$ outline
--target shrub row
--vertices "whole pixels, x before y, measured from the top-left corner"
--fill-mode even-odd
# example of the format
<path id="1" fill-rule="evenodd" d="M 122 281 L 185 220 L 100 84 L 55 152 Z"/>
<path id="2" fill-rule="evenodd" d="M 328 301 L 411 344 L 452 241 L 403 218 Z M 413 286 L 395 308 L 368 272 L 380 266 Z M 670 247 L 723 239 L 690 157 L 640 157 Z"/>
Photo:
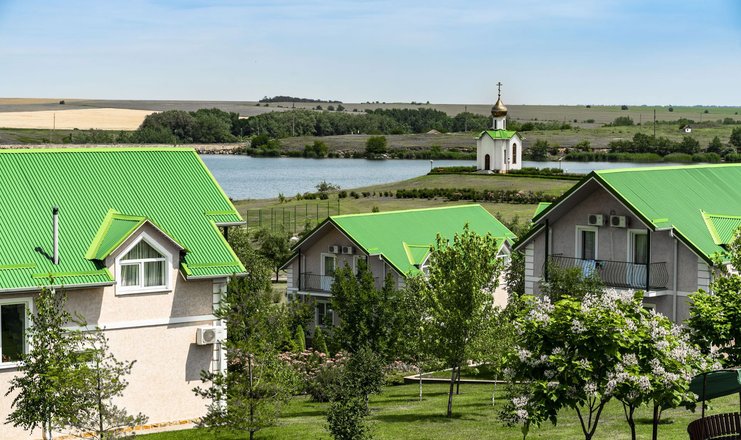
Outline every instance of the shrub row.
<path id="1" fill-rule="evenodd" d="M 400 189 L 396 191 L 396 198 L 423 198 L 430 199 L 438 197 L 442 197 L 452 201 L 465 200 L 520 204 L 534 204 L 543 201 L 547 202 L 556 200 L 558 196 L 547 195 L 541 192 L 505 190 L 479 190 L 471 188 L 416 188 L 414 189 Z"/>

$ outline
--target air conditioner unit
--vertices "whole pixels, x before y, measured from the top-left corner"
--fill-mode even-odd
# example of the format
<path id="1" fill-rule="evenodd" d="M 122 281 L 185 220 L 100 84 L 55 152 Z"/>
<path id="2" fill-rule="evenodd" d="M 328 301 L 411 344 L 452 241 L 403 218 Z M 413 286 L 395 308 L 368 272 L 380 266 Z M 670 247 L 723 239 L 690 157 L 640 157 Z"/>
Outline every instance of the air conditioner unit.
<path id="1" fill-rule="evenodd" d="M 589 214 L 588 217 L 588 225 L 593 226 L 603 226 L 604 224 L 604 216 L 601 214 Z"/>
<path id="2" fill-rule="evenodd" d="M 197 345 L 211 345 L 220 342 L 224 341 L 226 337 L 226 331 L 225 327 L 218 327 L 213 326 L 209 327 L 201 327 L 197 328 L 196 339 Z"/>
<path id="3" fill-rule="evenodd" d="M 611 216 L 610 217 L 610 226 L 612 227 L 625 228 L 627 225 L 627 220 L 626 216 L 621 216 L 613 215 Z"/>
<path id="4" fill-rule="evenodd" d="M 336 245 L 331 245 L 333 246 L 329 246 L 329 252 L 332 253 L 336 254 L 340 253 L 340 246 Z"/>
<path id="5" fill-rule="evenodd" d="M 342 254 L 349 255 L 355 254 L 354 253 L 354 247 L 350 246 L 342 246 Z"/>

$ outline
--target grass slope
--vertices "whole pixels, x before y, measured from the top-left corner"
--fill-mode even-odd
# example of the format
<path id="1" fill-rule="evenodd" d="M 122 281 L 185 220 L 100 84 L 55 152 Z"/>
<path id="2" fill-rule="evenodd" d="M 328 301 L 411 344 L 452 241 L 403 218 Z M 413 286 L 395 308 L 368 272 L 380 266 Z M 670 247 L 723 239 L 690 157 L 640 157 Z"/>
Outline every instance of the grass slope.
<path id="1" fill-rule="evenodd" d="M 492 387 L 487 385 L 462 385 L 460 395 L 454 397 L 453 409 L 454 417 L 449 419 L 444 416 L 447 399 L 447 384 L 424 385 L 424 401 L 417 401 L 417 384 L 401 386 L 385 388 L 381 395 L 372 396 L 370 401 L 371 413 L 370 420 L 376 438 L 382 440 L 400 439 L 417 440 L 436 439 L 461 440 L 480 439 L 519 440 L 523 438 L 519 427 L 504 427 L 498 419 L 504 397 L 503 392 L 497 392 L 497 403 L 492 407 L 491 400 Z M 305 397 L 297 397 L 292 400 L 285 410 L 276 426 L 257 433 L 256 439 L 330 439 L 326 429 L 325 411 L 328 405 L 311 402 Z M 540 428 L 532 427 L 527 439 L 569 440 L 583 438 L 576 413 L 570 410 L 560 412 L 557 427 L 547 423 Z M 603 412 L 594 439 L 624 440 L 630 438 L 629 428 L 624 419 L 622 407 L 617 401 L 611 401 Z M 686 425 L 700 416 L 684 409 L 666 410 L 663 415 L 664 422 L 659 428 L 659 437 L 663 440 L 686 440 Z M 191 430 L 140 436 L 144 440 L 174 440 L 217 439 L 210 431 Z M 638 438 L 651 438 L 651 410 L 646 406 L 636 411 Z M 738 411 L 738 399 L 735 395 L 715 401 L 712 413 Z M 235 439 L 240 437 L 221 436 L 220 439 Z"/>

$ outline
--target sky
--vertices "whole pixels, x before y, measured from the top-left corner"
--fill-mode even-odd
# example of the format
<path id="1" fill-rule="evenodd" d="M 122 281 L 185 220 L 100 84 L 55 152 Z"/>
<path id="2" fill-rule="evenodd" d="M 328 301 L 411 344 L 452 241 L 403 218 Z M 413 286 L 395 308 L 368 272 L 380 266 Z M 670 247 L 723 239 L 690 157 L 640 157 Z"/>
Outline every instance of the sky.
<path id="1" fill-rule="evenodd" d="M 215 100 L 256 100 L 265 96 L 284 95 L 358 102 L 373 101 L 489 104 L 496 99 L 496 82 L 503 82 L 502 97 L 507 104 L 741 105 L 741 0 L 488 0 L 484 1 L 390 0 L 260 0 L 0 0 L 0 97 Z"/>

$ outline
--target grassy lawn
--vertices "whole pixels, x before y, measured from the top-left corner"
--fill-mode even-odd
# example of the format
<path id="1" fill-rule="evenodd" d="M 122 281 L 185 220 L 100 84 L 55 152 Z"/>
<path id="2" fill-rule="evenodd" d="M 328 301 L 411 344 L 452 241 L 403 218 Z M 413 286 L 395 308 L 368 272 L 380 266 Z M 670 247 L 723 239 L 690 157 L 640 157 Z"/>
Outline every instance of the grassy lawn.
<path id="1" fill-rule="evenodd" d="M 509 428 L 502 425 L 497 415 L 501 408 L 503 394 L 497 393 L 497 403 L 492 407 L 491 400 L 492 387 L 488 385 L 462 385 L 460 395 L 454 397 L 454 416 L 451 420 L 444 416 L 447 398 L 447 386 L 443 384 L 424 385 L 424 399 L 420 403 L 417 399 L 417 384 L 385 388 L 382 394 L 371 398 L 371 415 L 369 419 L 377 439 L 479 439 L 518 440 L 523 438 L 519 427 Z M 259 432 L 255 438 L 268 439 L 328 439 L 325 417 L 326 405 L 310 402 L 306 397 L 296 397 L 286 408 L 277 426 Z M 567 440 L 583 438 L 576 413 L 571 410 L 560 413 L 557 427 L 547 423 L 540 428 L 532 428 L 527 439 L 542 439 Z M 622 440 L 631 438 L 620 403 L 611 400 L 603 413 L 594 439 Z M 689 422 L 700 416 L 684 409 L 664 411 L 663 422 L 659 429 L 659 438 L 663 440 L 687 439 L 686 427 Z M 142 440 L 156 440 L 216 439 L 213 434 L 205 430 L 182 431 L 141 436 Z M 651 438 L 651 409 L 644 406 L 636 412 L 638 438 Z M 716 401 L 711 413 L 738 411 L 738 397 L 730 396 Z M 224 436 L 218 438 L 233 439 L 239 438 Z"/>
<path id="2" fill-rule="evenodd" d="M 475 203 L 471 201 L 449 202 L 441 198 L 429 199 L 400 199 L 382 196 L 379 192 L 413 188 L 465 188 L 543 192 L 550 195 L 560 195 L 576 183 L 575 181 L 518 177 L 505 177 L 493 175 L 427 175 L 403 181 L 355 189 L 358 192 L 368 191 L 372 194 L 368 197 L 338 199 L 336 193 L 330 195 L 330 200 L 299 200 L 291 199 L 281 203 L 278 199 L 244 200 L 235 202 L 236 207 L 251 227 L 278 227 L 284 223 L 289 231 L 302 230 L 305 223 L 315 224 L 325 219 L 328 215 L 364 213 L 372 212 L 374 207 L 383 212 L 387 211 L 457 205 Z M 507 221 L 512 220 L 516 215 L 522 221 L 531 217 L 536 205 L 496 203 L 480 203 L 490 212 Z"/>

